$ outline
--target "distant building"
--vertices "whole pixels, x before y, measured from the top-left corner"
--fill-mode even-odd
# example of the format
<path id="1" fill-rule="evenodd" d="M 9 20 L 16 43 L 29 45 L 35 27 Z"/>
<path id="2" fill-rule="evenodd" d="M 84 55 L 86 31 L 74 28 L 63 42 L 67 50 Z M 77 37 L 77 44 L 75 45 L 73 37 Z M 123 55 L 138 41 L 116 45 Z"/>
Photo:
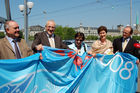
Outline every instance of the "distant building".
<path id="1" fill-rule="evenodd" d="M 28 30 L 29 31 L 28 35 L 29 33 L 29 36 L 34 36 L 36 33 L 43 32 L 45 28 L 39 25 L 34 25 L 36 26 L 30 26 Z M 25 35 L 24 30 L 25 29 L 20 30 L 23 31 L 23 35 Z"/>
<path id="2" fill-rule="evenodd" d="M 133 33 L 133 35 L 138 36 L 140 36 L 140 30 L 139 32 L 136 28 Z"/>
<path id="3" fill-rule="evenodd" d="M 108 29 L 107 35 L 116 36 L 117 36 L 121 35 L 121 31 L 117 29 Z"/>
<path id="4" fill-rule="evenodd" d="M 140 36 L 140 29 L 139 18 L 137 14 L 136 16 L 136 21 L 135 28 L 133 34 L 134 35 L 136 36 Z"/>
<path id="5" fill-rule="evenodd" d="M 121 25 L 117 25 L 117 29 L 122 32 L 124 28 L 124 26 L 120 24 Z"/>
<path id="6" fill-rule="evenodd" d="M 136 24 L 136 28 L 140 33 L 140 24 Z"/>
<path id="7" fill-rule="evenodd" d="M 98 36 L 97 28 L 98 29 L 97 27 L 84 27 L 81 22 L 79 27 L 75 27 L 74 29 L 76 32 L 80 32 L 85 33 L 83 34 L 87 37 L 89 35 L 93 35 Z M 108 33 L 107 34 L 112 36 L 116 36 L 121 35 L 121 31 L 117 29 L 108 29 Z"/>
<path id="8" fill-rule="evenodd" d="M 98 33 L 97 32 L 97 28 L 91 27 L 84 27 L 82 24 L 81 22 L 79 27 L 72 28 L 77 32 L 81 32 L 84 33 L 85 36 L 92 35 L 97 35 Z"/>

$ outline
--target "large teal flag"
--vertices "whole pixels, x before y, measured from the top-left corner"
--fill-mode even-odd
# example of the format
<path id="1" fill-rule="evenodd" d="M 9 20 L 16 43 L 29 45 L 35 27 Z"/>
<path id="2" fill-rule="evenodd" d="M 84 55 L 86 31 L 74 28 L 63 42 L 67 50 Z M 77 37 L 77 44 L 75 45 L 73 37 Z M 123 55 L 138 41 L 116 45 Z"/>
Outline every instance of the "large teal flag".
<path id="1" fill-rule="evenodd" d="M 136 63 L 137 58 L 129 54 L 123 53 L 119 53 L 119 52 L 113 55 L 103 55 L 99 54 L 94 58 L 86 53 L 85 53 L 81 56 L 77 55 L 73 50 L 59 49 L 52 48 L 48 47 L 44 47 L 44 49 L 42 52 L 43 58 L 41 61 L 39 58 L 39 53 L 33 55 L 22 59 L 18 59 L 0 60 L 0 93 L 135 93 L 137 89 L 137 77 L 138 69 Z"/>

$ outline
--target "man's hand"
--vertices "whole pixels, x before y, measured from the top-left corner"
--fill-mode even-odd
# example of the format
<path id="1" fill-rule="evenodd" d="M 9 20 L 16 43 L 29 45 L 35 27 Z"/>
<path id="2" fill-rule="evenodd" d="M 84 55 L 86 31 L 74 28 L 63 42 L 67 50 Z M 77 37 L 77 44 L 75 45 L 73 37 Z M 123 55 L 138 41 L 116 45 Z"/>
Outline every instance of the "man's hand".
<path id="1" fill-rule="evenodd" d="M 136 62 L 137 65 L 140 63 L 139 58 Z"/>
<path id="2" fill-rule="evenodd" d="M 92 51 L 88 51 L 88 54 L 91 54 L 94 58 L 96 55 L 96 53 L 92 53 Z"/>
<path id="3" fill-rule="evenodd" d="M 39 57 L 41 61 L 43 58 L 42 54 L 41 55 L 41 52 Z"/>
<path id="4" fill-rule="evenodd" d="M 73 50 L 77 53 L 75 54 L 78 54 L 78 50 Z"/>
<path id="5" fill-rule="evenodd" d="M 44 49 L 43 48 L 42 44 L 40 44 L 36 46 L 36 50 L 40 51 Z"/>

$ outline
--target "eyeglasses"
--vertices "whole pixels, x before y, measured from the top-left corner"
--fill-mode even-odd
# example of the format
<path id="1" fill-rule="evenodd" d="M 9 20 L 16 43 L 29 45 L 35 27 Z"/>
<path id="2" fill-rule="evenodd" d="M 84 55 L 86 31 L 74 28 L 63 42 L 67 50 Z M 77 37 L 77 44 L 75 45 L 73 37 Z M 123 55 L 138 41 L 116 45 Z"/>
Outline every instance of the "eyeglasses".
<path id="1" fill-rule="evenodd" d="M 74 40 L 82 42 L 84 40 L 76 39 Z"/>
<path id="2" fill-rule="evenodd" d="M 51 26 L 46 26 L 49 28 L 55 29 L 55 27 Z"/>
<path id="3" fill-rule="evenodd" d="M 123 30 L 123 34 L 129 34 L 129 32 L 124 32 Z"/>

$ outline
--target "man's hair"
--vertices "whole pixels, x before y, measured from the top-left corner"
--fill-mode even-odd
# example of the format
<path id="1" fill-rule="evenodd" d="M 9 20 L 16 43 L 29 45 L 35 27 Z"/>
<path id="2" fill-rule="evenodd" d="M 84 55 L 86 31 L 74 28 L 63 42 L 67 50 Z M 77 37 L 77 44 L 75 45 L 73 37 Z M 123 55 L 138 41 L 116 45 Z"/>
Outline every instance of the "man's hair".
<path id="1" fill-rule="evenodd" d="M 56 25 L 54 20 L 49 20 L 47 21 L 45 26 L 47 26 L 49 22 L 52 22 Z"/>
<path id="2" fill-rule="evenodd" d="M 75 35 L 75 39 L 78 37 L 83 39 L 84 42 L 85 38 L 84 33 L 80 32 L 77 32 Z"/>
<path id="3" fill-rule="evenodd" d="M 12 22 L 16 22 L 13 20 L 9 20 L 5 22 L 4 25 L 4 30 L 6 31 L 7 28 L 9 28 L 9 23 Z"/>
<path id="4" fill-rule="evenodd" d="M 133 34 L 133 28 L 131 26 L 127 26 L 124 28 L 130 28 L 130 34 Z"/>

